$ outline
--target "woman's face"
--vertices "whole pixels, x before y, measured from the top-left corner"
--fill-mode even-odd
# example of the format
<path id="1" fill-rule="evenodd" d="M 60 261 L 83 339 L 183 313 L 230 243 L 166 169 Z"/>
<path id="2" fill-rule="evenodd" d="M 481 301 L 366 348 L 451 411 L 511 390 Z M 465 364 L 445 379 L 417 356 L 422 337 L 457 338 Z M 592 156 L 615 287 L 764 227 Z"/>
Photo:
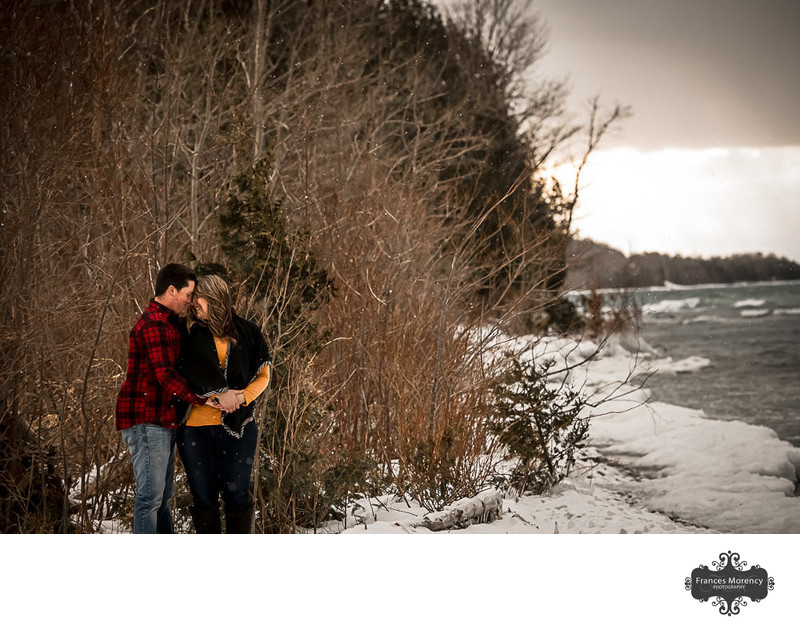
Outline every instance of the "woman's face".
<path id="1" fill-rule="evenodd" d="M 208 304 L 205 298 L 198 296 L 195 294 L 192 302 L 195 313 L 198 320 L 206 321 L 208 318 Z"/>

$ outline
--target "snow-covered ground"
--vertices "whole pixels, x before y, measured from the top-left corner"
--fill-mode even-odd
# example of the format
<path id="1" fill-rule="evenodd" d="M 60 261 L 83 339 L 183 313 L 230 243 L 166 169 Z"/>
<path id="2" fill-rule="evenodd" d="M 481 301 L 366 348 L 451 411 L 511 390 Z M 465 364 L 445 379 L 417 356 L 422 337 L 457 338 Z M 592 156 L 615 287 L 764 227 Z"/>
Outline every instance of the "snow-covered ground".
<path id="1" fill-rule="evenodd" d="M 597 344 L 551 338 L 534 342 L 524 339 L 500 342 L 498 350 L 507 345 L 533 345 L 526 355 L 539 363 L 549 358 L 556 361 L 555 369 L 570 367 L 573 383 L 594 394 L 588 449 L 572 475 L 545 495 L 504 498 L 502 517 L 490 523 L 476 524 L 449 533 L 769 533 L 800 533 L 800 499 L 794 493 L 800 462 L 800 449 L 782 440 L 769 428 L 739 422 L 707 419 L 701 411 L 650 401 L 649 391 L 626 384 L 627 378 L 655 371 L 689 374 L 706 369 L 709 363 L 705 358 L 658 358 L 644 342 L 624 337 L 610 340 L 598 350 Z M 411 526 L 427 512 L 413 503 L 389 497 L 362 501 L 351 509 L 348 524 L 330 527 L 348 533 L 430 533 L 426 527 Z"/>

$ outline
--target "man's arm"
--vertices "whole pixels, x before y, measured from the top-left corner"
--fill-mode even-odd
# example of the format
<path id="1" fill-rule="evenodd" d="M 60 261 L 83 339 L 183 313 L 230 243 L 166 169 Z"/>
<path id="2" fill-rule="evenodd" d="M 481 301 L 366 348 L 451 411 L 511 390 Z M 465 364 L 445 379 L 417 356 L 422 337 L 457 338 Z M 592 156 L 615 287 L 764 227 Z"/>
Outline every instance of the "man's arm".
<path id="1" fill-rule="evenodd" d="M 167 323 L 153 321 L 141 330 L 142 339 L 148 359 L 154 371 L 156 379 L 165 391 L 194 405 L 201 406 L 205 404 L 207 400 L 192 393 L 186 381 L 176 372 L 175 365 L 180 347 L 180 339 L 177 331 L 172 331 Z"/>

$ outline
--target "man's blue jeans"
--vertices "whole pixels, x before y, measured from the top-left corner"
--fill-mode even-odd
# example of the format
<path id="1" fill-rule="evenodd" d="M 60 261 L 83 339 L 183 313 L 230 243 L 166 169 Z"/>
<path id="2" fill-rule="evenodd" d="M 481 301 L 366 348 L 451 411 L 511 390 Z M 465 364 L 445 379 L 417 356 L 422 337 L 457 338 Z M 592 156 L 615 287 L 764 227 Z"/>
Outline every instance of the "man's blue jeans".
<path id="1" fill-rule="evenodd" d="M 134 533 L 174 533 L 170 503 L 174 490 L 175 431 L 157 425 L 140 424 L 122 431 L 122 436 L 131 454 L 137 489 L 134 508 Z"/>

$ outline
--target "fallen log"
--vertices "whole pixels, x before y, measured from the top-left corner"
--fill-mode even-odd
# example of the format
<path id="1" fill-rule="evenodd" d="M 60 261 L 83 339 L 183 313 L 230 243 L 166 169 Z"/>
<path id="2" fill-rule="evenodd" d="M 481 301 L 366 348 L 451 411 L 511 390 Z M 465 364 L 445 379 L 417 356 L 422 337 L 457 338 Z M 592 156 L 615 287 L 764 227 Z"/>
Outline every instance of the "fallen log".
<path id="1" fill-rule="evenodd" d="M 423 527 L 432 531 L 441 531 L 450 529 L 465 528 L 471 524 L 492 522 L 501 516 L 503 507 L 502 494 L 496 490 L 487 490 L 470 499 L 462 499 L 437 512 L 433 512 L 422 517 L 398 522 L 394 524 L 406 528 L 412 528 Z"/>

